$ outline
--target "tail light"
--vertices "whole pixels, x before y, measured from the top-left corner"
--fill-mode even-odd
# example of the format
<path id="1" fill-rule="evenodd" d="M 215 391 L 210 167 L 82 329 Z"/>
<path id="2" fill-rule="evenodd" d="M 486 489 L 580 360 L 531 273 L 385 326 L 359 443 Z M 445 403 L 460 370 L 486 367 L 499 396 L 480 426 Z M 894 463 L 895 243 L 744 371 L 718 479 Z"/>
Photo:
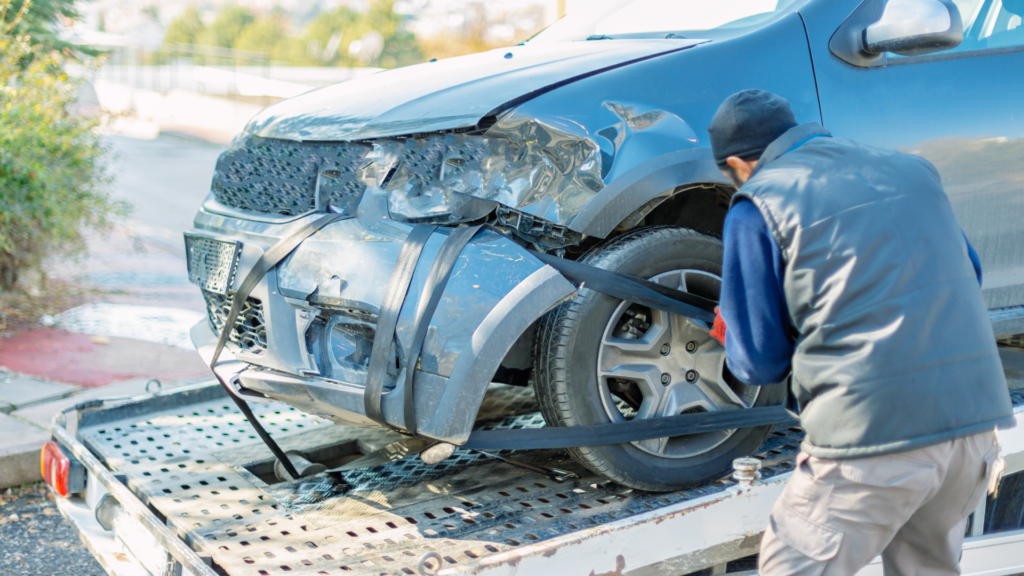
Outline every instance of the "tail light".
<path id="1" fill-rule="evenodd" d="M 80 492 L 84 489 L 85 479 L 84 468 L 80 462 L 72 456 L 66 454 L 62 447 L 54 441 L 46 443 L 41 452 L 41 471 L 43 479 L 59 496 L 66 497 L 74 493 Z"/>

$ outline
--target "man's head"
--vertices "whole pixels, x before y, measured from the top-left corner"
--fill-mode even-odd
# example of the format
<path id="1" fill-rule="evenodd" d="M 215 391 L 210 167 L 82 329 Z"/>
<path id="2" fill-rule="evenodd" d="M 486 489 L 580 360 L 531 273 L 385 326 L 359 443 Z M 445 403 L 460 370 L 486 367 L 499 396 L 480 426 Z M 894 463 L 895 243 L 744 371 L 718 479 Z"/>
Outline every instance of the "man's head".
<path id="1" fill-rule="evenodd" d="M 784 133 L 797 125 L 794 115 L 787 101 L 779 96 L 760 90 L 753 89 L 739 92 L 728 97 L 719 108 L 708 127 L 712 151 L 715 162 L 727 177 L 738 187 L 746 182 L 767 147 Z"/>

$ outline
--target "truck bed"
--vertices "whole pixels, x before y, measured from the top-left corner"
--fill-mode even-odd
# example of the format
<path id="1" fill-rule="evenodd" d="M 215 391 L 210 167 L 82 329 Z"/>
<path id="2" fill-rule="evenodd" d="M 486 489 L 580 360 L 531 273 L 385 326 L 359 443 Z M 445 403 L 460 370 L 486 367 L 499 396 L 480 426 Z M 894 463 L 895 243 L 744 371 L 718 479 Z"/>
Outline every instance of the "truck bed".
<path id="1" fill-rule="evenodd" d="M 763 461 L 763 480 L 753 487 L 738 487 L 729 477 L 681 492 L 653 493 L 629 489 L 604 480 L 574 463 L 564 451 L 523 451 L 504 454 L 536 465 L 574 471 L 581 478 L 562 482 L 463 448 L 438 465 L 428 465 L 414 457 L 369 469 L 323 474 L 290 482 L 276 482 L 272 470 L 273 457 L 219 386 L 213 383 L 112 405 L 81 410 L 76 437 L 109 469 L 123 473 L 126 485 L 216 571 L 234 576 L 279 574 L 380 575 L 421 574 L 420 560 L 432 552 L 442 557 L 442 573 L 530 573 L 527 566 L 576 566 L 574 573 L 593 573 L 593 565 L 613 573 L 685 574 L 755 553 L 767 513 L 788 476 L 803 433 L 799 427 L 776 430 L 756 457 Z M 280 403 L 252 404 L 254 412 L 283 448 L 338 463 L 402 438 L 394 432 L 338 426 Z M 522 428 L 544 426 L 532 389 L 492 384 L 477 421 L 478 428 Z M 1024 393 L 1012 393 L 1019 414 L 1024 407 Z M 630 540 L 607 538 L 629 530 Z M 593 564 L 580 566 L 580 551 Z"/>

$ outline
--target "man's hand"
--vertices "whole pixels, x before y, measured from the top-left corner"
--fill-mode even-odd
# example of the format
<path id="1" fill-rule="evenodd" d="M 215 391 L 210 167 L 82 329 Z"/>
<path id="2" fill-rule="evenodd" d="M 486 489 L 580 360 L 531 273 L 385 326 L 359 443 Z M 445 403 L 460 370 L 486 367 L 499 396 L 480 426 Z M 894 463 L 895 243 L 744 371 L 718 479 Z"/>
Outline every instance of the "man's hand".
<path id="1" fill-rule="evenodd" d="M 725 338 L 727 327 L 719 312 L 719 307 L 715 307 L 715 312 L 716 316 L 714 322 L 713 327 L 709 335 L 725 347 Z"/>

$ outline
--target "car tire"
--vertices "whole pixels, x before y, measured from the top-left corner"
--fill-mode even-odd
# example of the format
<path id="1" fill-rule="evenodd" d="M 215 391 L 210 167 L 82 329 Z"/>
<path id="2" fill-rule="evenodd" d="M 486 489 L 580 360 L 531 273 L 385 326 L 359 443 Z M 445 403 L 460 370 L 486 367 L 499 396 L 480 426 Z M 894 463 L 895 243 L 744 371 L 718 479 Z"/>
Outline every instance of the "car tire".
<path id="1" fill-rule="evenodd" d="M 540 322 L 534 344 L 534 382 L 540 407 L 548 426 L 582 426 L 608 423 L 630 417 L 620 409 L 619 416 L 609 408 L 608 397 L 621 407 L 623 399 L 605 392 L 614 385 L 620 388 L 623 380 L 599 376 L 599 357 L 607 347 L 602 335 L 616 334 L 612 316 L 631 304 L 582 287 L 576 296 L 548 313 Z M 662 457 L 661 453 L 634 443 L 569 449 L 573 458 L 592 471 L 629 487 L 651 491 L 666 491 L 682 489 L 720 478 L 730 470 L 733 459 L 753 454 L 763 443 L 774 427 L 765 426 L 733 431 L 719 444 L 702 452 L 685 450 L 688 442 L 695 445 L 703 434 L 665 440 L 663 453 L 672 442 L 675 457 Z M 593 266 L 650 279 L 666 274 L 695 274 L 709 283 L 701 295 L 717 300 L 720 283 L 714 287 L 711 277 L 720 278 L 723 247 L 719 239 L 687 229 L 675 227 L 649 227 L 623 234 L 591 250 L 579 261 Z M 757 395 L 748 407 L 781 404 L 786 396 L 784 384 L 755 389 L 733 379 L 731 385 L 744 393 Z M 702 326 L 705 335 L 701 349 L 716 347 L 723 357 L 724 349 L 706 336 L 707 328 Z M 625 394 L 633 407 L 644 406 L 644 400 Z M 665 315 L 672 323 L 686 320 Z M 716 440 L 704 437 L 705 445 Z M 636 389 L 635 382 L 627 381 L 627 385 Z M 657 311 L 651 311 L 653 326 Z M 631 307 L 620 318 L 626 318 Z"/>

